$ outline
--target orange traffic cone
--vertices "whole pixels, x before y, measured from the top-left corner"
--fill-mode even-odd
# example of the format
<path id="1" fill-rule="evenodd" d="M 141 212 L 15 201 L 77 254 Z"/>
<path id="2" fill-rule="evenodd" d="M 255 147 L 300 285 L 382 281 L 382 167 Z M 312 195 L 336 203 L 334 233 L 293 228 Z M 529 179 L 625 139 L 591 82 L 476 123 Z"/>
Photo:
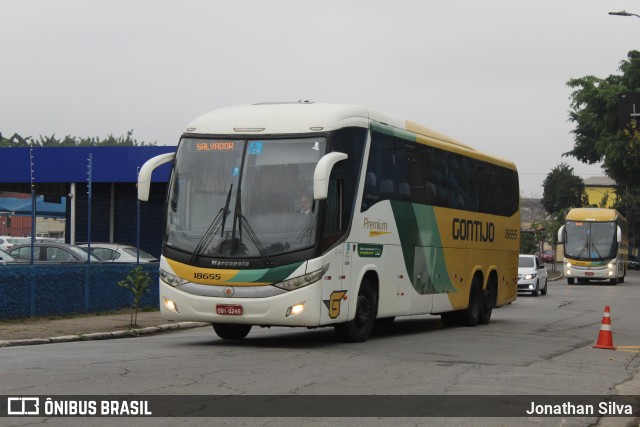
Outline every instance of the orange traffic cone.
<path id="1" fill-rule="evenodd" d="M 606 305 L 597 344 L 592 347 L 595 348 L 615 350 L 617 348 L 613 344 L 612 335 L 610 313 L 610 307 Z"/>

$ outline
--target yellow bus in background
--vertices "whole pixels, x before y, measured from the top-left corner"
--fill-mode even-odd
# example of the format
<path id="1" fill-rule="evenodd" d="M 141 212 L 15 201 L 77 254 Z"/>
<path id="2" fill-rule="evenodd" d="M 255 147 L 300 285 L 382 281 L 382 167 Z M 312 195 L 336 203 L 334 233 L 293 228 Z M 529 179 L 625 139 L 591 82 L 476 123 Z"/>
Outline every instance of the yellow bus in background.
<path id="1" fill-rule="evenodd" d="M 580 282 L 587 282 L 591 280 L 606 280 L 611 284 L 623 283 L 626 275 L 629 242 L 627 221 L 619 212 L 613 209 L 599 208 L 575 208 L 570 210 L 566 217 L 565 223 L 558 231 L 558 242 L 564 244 L 563 272 L 569 284 L 574 284 L 576 279 Z"/>
<path id="2" fill-rule="evenodd" d="M 171 161 L 173 167 L 167 195 L 163 247 L 160 268 L 160 307 L 166 320 L 211 322 L 220 338 L 243 339 L 254 326 L 334 327 L 340 338 L 354 342 L 367 340 L 375 323 L 392 322 L 397 315 L 438 314 L 447 325 L 488 324 L 493 309 L 516 299 L 520 224 L 518 175 L 514 163 L 488 155 L 423 126 L 359 106 L 301 102 L 297 103 L 267 103 L 219 109 L 198 118 L 186 127 L 175 154 L 166 154 L 149 160 L 139 172 L 139 200 L 147 200 L 151 173 L 157 166 Z"/>

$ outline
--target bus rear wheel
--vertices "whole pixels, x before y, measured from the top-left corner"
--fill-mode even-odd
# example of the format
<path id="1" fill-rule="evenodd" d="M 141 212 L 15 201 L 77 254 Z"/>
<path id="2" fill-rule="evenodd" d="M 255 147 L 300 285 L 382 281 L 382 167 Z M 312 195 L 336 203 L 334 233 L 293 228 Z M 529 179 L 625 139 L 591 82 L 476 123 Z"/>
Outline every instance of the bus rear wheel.
<path id="1" fill-rule="evenodd" d="M 467 326 L 474 327 L 479 323 L 486 324 L 489 322 L 492 310 L 492 303 L 486 301 L 478 280 L 474 279 L 471 286 L 469 298 L 469 304 L 467 309 L 456 311 L 441 313 L 441 320 L 445 326 Z"/>
<path id="2" fill-rule="evenodd" d="M 481 287 L 474 278 L 470 291 L 468 308 L 460 312 L 461 319 L 463 325 L 474 327 L 479 323 L 481 314 L 483 310 L 483 296 Z"/>
<path id="3" fill-rule="evenodd" d="M 497 291 L 493 284 L 489 283 L 486 290 L 481 294 L 483 295 L 482 302 L 482 310 L 480 314 L 479 321 L 480 324 L 485 325 L 489 323 L 492 314 L 492 310 L 494 306 L 494 302 L 496 301 L 497 297 L 496 293 Z"/>
<path id="4" fill-rule="evenodd" d="M 371 333 L 375 322 L 377 311 L 377 300 L 376 293 L 373 286 L 365 279 L 362 283 L 358 295 L 356 305 L 356 311 L 354 319 L 346 322 L 335 325 L 335 332 L 342 341 L 351 342 L 362 342 L 367 340 Z"/>
<path id="5" fill-rule="evenodd" d="M 243 339 L 247 336 L 251 329 L 253 325 L 237 324 L 221 324 L 212 324 L 214 330 L 219 337 L 223 339 L 229 339 L 236 340 Z"/>

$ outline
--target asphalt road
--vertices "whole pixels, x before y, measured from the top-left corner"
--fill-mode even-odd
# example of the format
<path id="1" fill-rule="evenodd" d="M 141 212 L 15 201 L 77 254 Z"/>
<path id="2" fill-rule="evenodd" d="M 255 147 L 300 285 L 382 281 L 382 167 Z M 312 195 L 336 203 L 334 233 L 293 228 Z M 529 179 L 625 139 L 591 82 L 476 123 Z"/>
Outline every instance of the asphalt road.
<path id="1" fill-rule="evenodd" d="M 136 338 L 51 344 L 34 347 L 0 347 L 0 370 L 2 395 L 222 395 L 437 395 L 444 396 L 467 395 L 640 395 L 640 309 L 640 273 L 630 272 L 625 283 L 614 286 L 595 284 L 568 286 L 565 281 L 550 282 L 548 296 L 521 296 L 514 303 L 496 310 L 488 326 L 445 328 L 437 316 L 415 316 L 398 319 L 391 325 L 376 328 L 371 339 L 364 343 L 348 344 L 338 342 L 330 328 L 312 330 L 279 328 L 266 329 L 254 328 L 246 339 L 240 342 L 221 341 L 209 327 Z M 517 418 L 367 418 L 367 425 L 594 425 L 638 425 L 638 419 L 604 418 L 599 420 L 597 416 L 546 418 L 533 416 Z M 213 418 L 217 425 L 300 425 L 298 418 Z M 115 419 L 138 425 L 211 425 L 211 418 L 156 418 L 152 419 Z M 593 349 L 600 333 L 605 305 L 611 308 L 612 338 L 617 350 Z M 362 418 L 340 418 L 331 420 L 339 425 L 362 425 Z M 329 419 L 307 417 L 302 424 L 324 425 Z M 70 418 L 51 418 L 47 425 L 69 425 Z M 40 419 L 14 419 L 17 425 L 26 425 Z"/>

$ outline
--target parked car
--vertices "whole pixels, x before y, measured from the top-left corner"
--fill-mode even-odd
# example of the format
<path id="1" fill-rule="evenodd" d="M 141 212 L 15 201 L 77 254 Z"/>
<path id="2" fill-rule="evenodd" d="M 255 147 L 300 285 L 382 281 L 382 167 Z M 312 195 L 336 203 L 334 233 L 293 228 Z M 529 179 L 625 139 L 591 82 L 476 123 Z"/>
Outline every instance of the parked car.
<path id="1" fill-rule="evenodd" d="M 39 262 L 64 263 L 69 262 L 86 262 L 88 254 L 81 248 L 75 245 L 66 244 L 51 242 L 34 242 L 34 261 Z M 31 261 L 31 244 L 22 244 L 12 247 L 9 251 L 9 255 L 17 261 Z M 91 262 L 100 262 L 102 260 L 95 256 L 91 256 Z"/>
<path id="2" fill-rule="evenodd" d="M 540 257 L 541 261 L 545 263 L 554 263 L 555 261 L 555 252 L 552 250 L 545 250 L 540 253 L 535 254 Z"/>
<path id="3" fill-rule="evenodd" d="M 0 250 L 2 250 L 6 251 L 14 246 L 18 244 L 27 243 L 28 239 L 27 238 L 23 238 L 8 236 L 0 236 Z"/>
<path id="4" fill-rule="evenodd" d="M 103 260 L 108 262 L 127 263 L 135 263 L 137 260 L 137 251 L 135 246 L 116 243 L 91 243 L 91 254 L 98 257 Z M 159 260 L 140 248 L 139 255 L 139 263 L 159 262 Z M 86 250 L 89 244 L 80 244 L 78 246 Z"/>
<path id="5" fill-rule="evenodd" d="M 629 255 L 628 258 L 627 265 L 627 269 L 630 270 L 640 270 L 640 264 L 637 256 L 631 255 Z"/>
<path id="6" fill-rule="evenodd" d="M 10 262 L 14 262 L 14 258 L 12 257 L 4 251 L 0 249 L 0 265 L 5 265 Z"/>
<path id="7" fill-rule="evenodd" d="M 528 292 L 535 296 L 539 293 L 542 295 L 546 295 L 548 290 L 547 279 L 547 271 L 545 265 L 537 255 L 521 255 L 519 256 L 518 273 L 518 292 Z"/>

